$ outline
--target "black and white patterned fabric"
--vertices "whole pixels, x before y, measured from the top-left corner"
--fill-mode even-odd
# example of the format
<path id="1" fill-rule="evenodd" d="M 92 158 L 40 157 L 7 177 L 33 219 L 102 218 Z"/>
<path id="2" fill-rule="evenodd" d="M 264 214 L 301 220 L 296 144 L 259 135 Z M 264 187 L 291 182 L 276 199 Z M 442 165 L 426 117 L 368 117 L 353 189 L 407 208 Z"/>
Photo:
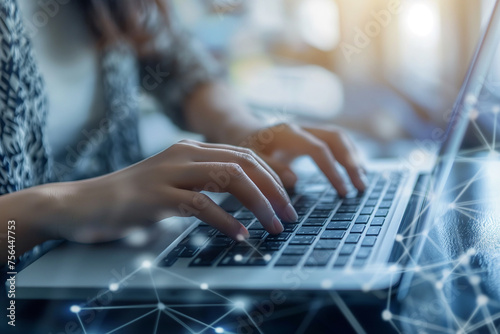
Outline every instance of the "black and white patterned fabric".
<path id="1" fill-rule="evenodd" d="M 49 182 L 83 179 L 104 174 L 127 166 L 143 158 L 138 139 L 138 129 L 139 91 L 144 91 L 157 97 L 166 113 L 179 125 L 183 125 L 182 101 L 197 85 L 215 79 L 219 71 L 216 65 L 197 43 L 176 24 L 164 29 L 157 37 L 161 52 L 159 57 L 139 59 L 133 49 L 124 43 L 117 43 L 102 50 L 101 67 L 106 105 L 106 113 L 96 129 L 87 129 L 87 140 L 80 142 L 63 161 L 54 161 L 49 151 L 45 134 L 45 120 L 50 108 L 47 104 L 43 80 L 37 68 L 31 45 L 24 28 L 16 0 L 0 0 L 0 195 L 17 191 L 29 187 Z"/>

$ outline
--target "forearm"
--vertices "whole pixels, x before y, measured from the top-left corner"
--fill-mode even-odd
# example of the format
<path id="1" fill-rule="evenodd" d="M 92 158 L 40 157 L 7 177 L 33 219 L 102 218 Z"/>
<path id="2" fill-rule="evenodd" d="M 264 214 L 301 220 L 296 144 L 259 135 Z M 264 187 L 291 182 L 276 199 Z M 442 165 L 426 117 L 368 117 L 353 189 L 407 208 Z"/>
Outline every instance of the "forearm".
<path id="1" fill-rule="evenodd" d="M 2 226 L 1 237 L 1 242 L 0 263 L 6 263 L 7 259 L 8 245 L 14 245 L 15 253 L 16 259 L 24 253 L 39 244 L 45 241 L 58 238 L 57 233 L 51 226 L 57 226 L 60 220 L 63 219 L 65 210 L 63 202 L 64 192 L 67 188 L 60 184 L 48 184 L 27 189 L 6 195 L 0 196 L 0 226 Z M 8 235 L 10 235 L 11 243 L 8 243 Z M 7 227 L 12 225 L 16 227 Z"/>
<path id="2" fill-rule="evenodd" d="M 185 116 L 186 122 L 190 130 L 204 135 L 209 142 L 226 143 L 236 145 L 240 145 L 244 138 L 262 127 L 258 120 L 249 113 L 245 106 L 236 98 L 234 92 L 222 83 L 218 82 L 202 85 L 197 89 L 186 99 L 185 106 Z"/>

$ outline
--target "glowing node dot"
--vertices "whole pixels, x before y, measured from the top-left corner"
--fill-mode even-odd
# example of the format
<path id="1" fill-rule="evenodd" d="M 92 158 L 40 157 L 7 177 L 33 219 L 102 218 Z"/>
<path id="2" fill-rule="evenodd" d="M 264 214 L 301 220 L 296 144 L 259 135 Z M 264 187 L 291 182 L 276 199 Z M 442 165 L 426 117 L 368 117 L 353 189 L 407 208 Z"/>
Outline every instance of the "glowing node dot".
<path id="1" fill-rule="evenodd" d="M 382 318 L 384 321 L 388 321 L 392 319 L 392 313 L 388 310 L 384 310 L 382 313 Z"/>
<path id="2" fill-rule="evenodd" d="M 478 118 L 479 114 L 478 110 L 474 109 L 470 111 L 469 118 L 472 120 L 476 120 Z"/>
<path id="3" fill-rule="evenodd" d="M 392 265 L 389 267 L 389 271 L 392 272 L 396 272 L 397 270 L 397 266 L 396 265 Z"/>
<path id="4" fill-rule="evenodd" d="M 441 290 L 442 290 L 444 285 L 442 281 L 437 281 L 435 284 L 436 289 Z"/>
<path id="5" fill-rule="evenodd" d="M 332 287 L 333 283 L 331 280 L 327 279 L 326 279 L 321 282 L 321 287 L 324 289 L 328 289 Z"/>
<path id="6" fill-rule="evenodd" d="M 469 278 L 469 282 L 474 285 L 478 285 L 480 283 L 481 279 L 478 275 L 474 275 L 470 277 Z"/>
<path id="7" fill-rule="evenodd" d="M 402 242 L 403 240 L 403 235 L 399 234 L 397 234 L 395 238 L 396 241 L 398 242 Z"/>
<path id="8" fill-rule="evenodd" d="M 244 301 L 239 300 L 241 301 L 236 301 L 234 304 L 235 307 L 241 309 L 245 309 L 245 305 Z"/>
<path id="9" fill-rule="evenodd" d="M 263 257 L 263 259 L 267 262 L 269 262 L 271 260 L 272 256 L 269 254 L 265 254 Z"/>
<path id="10" fill-rule="evenodd" d="M 242 234 L 238 234 L 236 237 L 237 240 L 241 242 L 245 240 L 245 238 Z"/>
<path id="11" fill-rule="evenodd" d="M 477 101 L 477 97 L 475 95 L 471 94 L 470 94 L 466 96 L 465 101 L 467 103 L 472 105 L 476 103 Z"/>
<path id="12" fill-rule="evenodd" d="M 473 248 L 469 248 L 467 251 L 467 255 L 471 256 L 476 254 L 476 250 Z"/>
<path id="13" fill-rule="evenodd" d="M 79 313 L 81 310 L 80 306 L 76 305 L 72 305 L 70 308 L 70 311 L 74 313 Z"/>
<path id="14" fill-rule="evenodd" d="M 476 300 L 477 304 L 479 305 L 483 305 L 487 304 L 489 299 L 488 298 L 487 296 L 483 295 L 479 295 Z"/>
<path id="15" fill-rule="evenodd" d="M 458 329 L 460 330 L 457 330 L 456 334 L 464 334 L 465 333 L 462 329 Z"/>
<path id="16" fill-rule="evenodd" d="M 454 210 L 456 208 L 456 204 L 454 203 L 450 203 L 449 202 L 448 207 L 450 210 Z"/>
<path id="17" fill-rule="evenodd" d="M 469 258 L 470 259 L 468 254 L 462 254 L 459 258 L 459 263 L 463 264 L 467 264 L 469 262 Z"/>
<path id="18" fill-rule="evenodd" d="M 371 289 L 371 285 L 368 283 L 366 283 L 362 285 L 362 291 L 365 292 L 369 292 Z"/>
<path id="19" fill-rule="evenodd" d="M 446 269 L 442 271 L 443 278 L 444 276 L 445 278 L 448 277 L 451 273 L 452 272 L 448 269 Z"/>
<path id="20" fill-rule="evenodd" d="M 428 236 L 429 232 L 428 230 L 423 230 L 422 233 L 423 236 L 426 237 Z"/>
<path id="21" fill-rule="evenodd" d="M 215 329 L 215 333 L 223 333 L 225 332 L 223 328 L 221 327 L 216 327 Z"/>
<path id="22" fill-rule="evenodd" d="M 142 262 L 142 267 L 145 268 L 150 268 L 151 266 L 151 262 L 147 260 Z"/>
<path id="23" fill-rule="evenodd" d="M 119 284 L 117 283 L 111 283 L 109 286 L 109 290 L 112 291 L 117 291 L 119 288 Z"/>
<path id="24" fill-rule="evenodd" d="M 417 265 L 414 267 L 414 271 L 416 272 L 420 272 L 421 271 L 421 267 Z"/>
<path id="25" fill-rule="evenodd" d="M 492 112 L 495 113 L 495 114 L 500 112 L 500 106 L 496 105 L 492 108 Z"/>
<path id="26" fill-rule="evenodd" d="M 241 254 L 237 254 L 234 256 L 234 260 L 237 262 L 241 262 L 243 260 L 243 256 Z"/>
<path id="27" fill-rule="evenodd" d="M 167 307 L 166 306 L 164 303 L 160 302 L 157 304 L 158 309 L 163 310 Z"/>
<path id="28" fill-rule="evenodd" d="M 209 287 L 207 283 L 201 283 L 200 285 L 200 289 L 205 290 L 207 290 Z"/>

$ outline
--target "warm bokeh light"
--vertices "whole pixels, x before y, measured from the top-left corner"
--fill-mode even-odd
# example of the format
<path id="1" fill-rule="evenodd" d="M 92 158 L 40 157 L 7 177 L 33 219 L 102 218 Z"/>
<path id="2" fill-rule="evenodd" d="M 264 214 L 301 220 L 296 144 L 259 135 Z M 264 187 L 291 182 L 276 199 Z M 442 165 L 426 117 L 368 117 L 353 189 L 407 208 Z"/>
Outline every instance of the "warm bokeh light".
<path id="1" fill-rule="evenodd" d="M 297 15 L 300 35 L 307 43 L 314 47 L 324 51 L 331 51 L 339 42 L 340 37 L 339 30 L 339 14 L 337 5 L 333 1 L 327 0 L 306 0 L 301 2 L 297 9 Z"/>
<path id="2" fill-rule="evenodd" d="M 436 9 L 431 3 L 422 1 L 412 1 L 407 4 L 406 15 L 405 21 L 407 25 L 409 31 L 416 36 L 424 38 L 424 37 L 428 37 L 435 33 L 438 28 L 438 21 L 439 21 Z"/>

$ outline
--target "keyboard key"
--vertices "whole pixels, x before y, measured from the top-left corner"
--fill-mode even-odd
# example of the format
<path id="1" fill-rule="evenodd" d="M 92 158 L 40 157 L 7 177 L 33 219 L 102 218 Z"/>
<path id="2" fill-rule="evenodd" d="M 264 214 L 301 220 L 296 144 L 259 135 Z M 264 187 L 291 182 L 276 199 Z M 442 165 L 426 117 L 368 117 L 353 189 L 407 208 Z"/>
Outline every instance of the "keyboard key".
<path id="1" fill-rule="evenodd" d="M 374 218 L 373 218 L 370 224 L 372 226 L 380 226 L 384 224 L 385 220 L 385 218 L 383 217 L 376 217 Z"/>
<path id="2" fill-rule="evenodd" d="M 373 213 L 374 207 L 369 207 L 365 206 L 361 211 L 360 214 L 363 215 L 371 215 Z"/>
<path id="3" fill-rule="evenodd" d="M 358 268 L 363 267 L 366 263 L 366 259 L 355 259 L 352 264 L 352 266 Z"/>
<path id="4" fill-rule="evenodd" d="M 299 224 L 293 223 L 283 223 L 284 231 L 285 232 L 294 232 L 299 226 Z"/>
<path id="5" fill-rule="evenodd" d="M 378 236 L 381 230 L 381 228 L 376 226 L 372 226 L 368 228 L 367 231 L 366 235 L 369 236 Z"/>
<path id="6" fill-rule="evenodd" d="M 348 229 L 351 224 L 350 222 L 331 222 L 327 225 L 326 229 L 329 230 L 344 230 Z"/>
<path id="7" fill-rule="evenodd" d="M 303 226 L 322 226 L 326 224 L 328 220 L 329 219 L 321 218 L 308 218 L 303 224 Z"/>
<path id="8" fill-rule="evenodd" d="M 289 245 L 283 252 L 283 254 L 290 255 L 303 255 L 308 251 L 309 247 L 307 246 L 299 246 Z"/>
<path id="9" fill-rule="evenodd" d="M 355 223 L 359 224 L 358 223 L 364 224 L 368 222 L 370 217 L 369 215 L 362 215 L 358 216 L 355 222 Z"/>
<path id="10" fill-rule="evenodd" d="M 273 241 L 269 241 L 265 240 L 259 247 L 259 250 L 263 251 L 272 250 L 276 251 L 281 249 L 283 247 L 284 243 L 285 242 Z"/>
<path id="11" fill-rule="evenodd" d="M 297 230 L 296 235 L 317 235 L 321 231 L 321 227 L 302 227 Z"/>
<path id="12" fill-rule="evenodd" d="M 356 243 L 360 240 L 361 236 L 361 234 L 359 233 L 350 233 L 347 237 L 345 241 L 345 243 L 350 243 L 354 244 Z"/>
<path id="13" fill-rule="evenodd" d="M 245 265 L 250 266 L 264 266 L 271 262 L 276 252 L 272 251 L 269 251 L 264 253 L 254 252 L 246 263 Z"/>
<path id="14" fill-rule="evenodd" d="M 386 217 L 389 211 L 388 209 L 378 209 L 375 214 L 376 217 Z"/>
<path id="15" fill-rule="evenodd" d="M 378 200 L 380 197 L 381 196 L 381 192 L 379 191 L 373 191 L 370 195 L 369 197 L 370 201 L 372 199 Z"/>
<path id="16" fill-rule="evenodd" d="M 246 227 L 247 227 L 255 220 L 253 219 L 242 219 L 240 218 L 238 219 L 240 223 Z"/>
<path id="17" fill-rule="evenodd" d="M 315 236 L 303 235 L 298 235 L 294 236 L 290 243 L 290 244 L 297 245 L 309 245 L 313 243 L 315 239 Z"/>
<path id="18" fill-rule="evenodd" d="M 311 218 L 325 218 L 329 217 L 332 211 L 332 210 L 325 211 L 321 210 L 315 210 L 308 216 Z"/>
<path id="19" fill-rule="evenodd" d="M 226 236 L 222 237 L 218 237 L 211 239 L 208 245 L 214 247 L 227 247 L 233 244 L 234 242 L 235 241 Z"/>
<path id="20" fill-rule="evenodd" d="M 305 266 L 311 267 L 318 266 L 325 266 L 329 261 L 333 254 L 333 252 L 328 250 L 314 250 L 311 254 L 306 261 Z"/>
<path id="21" fill-rule="evenodd" d="M 350 232 L 353 233 L 362 233 L 364 231 L 365 225 L 363 224 L 355 224 L 352 228 Z"/>
<path id="22" fill-rule="evenodd" d="M 302 257 L 303 256 L 295 255 L 282 255 L 278 260 L 275 265 L 276 266 L 296 266 L 300 261 Z"/>
<path id="23" fill-rule="evenodd" d="M 210 266 L 215 263 L 217 259 L 221 256 L 225 249 L 224 247 L 205 247 L 198 255 L 190 264 L 190 266 Z"/>
<path id="24" fill-rule="evenodd" d="M 372 248 L 370 247 L 361 247 L 358 252 L 356 256 L 356 258 L 359 258 L 364 259 L 368 258 L 371 252 Z"/>
<path id="25" fill-rule="evenodd" d="M 235 215 L 235 218 L 240 219 L 255 219 L 255 217 L 253 213 L 251 212 L 240 212 Z"/>
<path id="26" fill-rule="evenodd" d="M 263 230 L 265 229 L 262 224 L 258 221 L 256 221 L 247 229 L 250 230 Z"/>
<path id="27" fill-rule="evenodd" d="M 354 244 L 344 244 L 340 250 L 340 255 L 351 255 L 354 251 L 356 247 L 356 245 Z"/>
<path id="28" fill-rule="evenodd" d="M 328 239 L 320 239 L 315 245 L 315 249 L 325 249 L 334 250 L 338 248 L 340 244 L 340 240 Z"/>
<path id="29" fill-rule="evenodd" d="M 345 233 L 345 231 L 341 230 L 325 230 L 321 235 L 321 239 L 341 239 L 344 237 Z"/>
<path id="30" fill-rule="evenodd" d="M 394 199 L 395 195 L 394 193 L 389 193 L 385 195 L 383 199 L 385 201 L 390 201 Z"/>
<path id="31" fill-rule="evenodd" d="M 266 231 L 262 230 L 249 230 L 249 239 L 260 239 L 264 237 L 267 233 Z"/>
<path id="32" fill-rule="evenodd" d="M 387 209 L 391 207 L 392 203 L 392 201 L 382 201 L 379 206 L 379 208 L 382 208 Z"/>
<path id="33" fill-rule="evenodd" d="M 345 205 L 341 205 L 337 211 L 339 213 L 354 213 L 358 211 L 359 210 L 359 206 L 353 205 L 347 205 L 343 204 Z"/>
<path id="34" fill-rule="evenodd" d="M 286 241 L 290 238 L 291 234 L 291 233 L 282 232 L 282 233 L 275 235 L 269 235 L 266 239 L 266 241 Z"/>
<path id="35" fill-rule="evenodd" d="M 377 199 L 371 199 L 373 200 L 368 200 L 365 202 L 365 206 L 376 206 L 376 205 L 378 201 Z"/>
<path id="36" fill-rule="evenodd" d="M 316 204 L 315 210 L 319 210 L 328 211 L 329 209 L 330 213 L 334 208 L 334 204 L 332 203 L 321 203 L 317 205 Z"/>
<path id="37" fill-rule="evenodd" d="M 247 261 L 251 253 L 253 253 L 253 249 L 249 248 L 245 250 L 235 251 L 237 250 L 230 250 L 222 259 L 218 264 L 218 266 L 237 266 L 244 265 Z"/>
<path id="38" fill-rule="evenodd" d="M 349 221 L 353 219 L 354 218 L 354 214 L 350 213 L 337 213 L 333 216 L 332 221 Z"/>
<path id="39" fill-rule="evenodd" d="M 376 241 L 377 238 L 374 236 L 365 236 L 362 242 L 362 246 L 366 246 L 370 247 L 374 245 Z"/>
<path id="40" fill-rule="evenodd" d="M 343 267 L 347 264 L 349 260 L 349 256 L 339 256 L 334 263 L 334 267 Z"/>
<path id="41" fill-rule="evenodd" d="M 192 257 L 197 254 L 200 248 L 195 246 L 189 245 L 185 245 L 182 247 L 184 247 L 180 252 L 178 256 L 181 257 L 187 258 Z"/>
<path id="42" fill-rule="evenodd" d="M 343 200 L 343 204 L 350 205 L 358 205 L 360 204 L 362 200 L 359 198 L 346 198 Z"/>

